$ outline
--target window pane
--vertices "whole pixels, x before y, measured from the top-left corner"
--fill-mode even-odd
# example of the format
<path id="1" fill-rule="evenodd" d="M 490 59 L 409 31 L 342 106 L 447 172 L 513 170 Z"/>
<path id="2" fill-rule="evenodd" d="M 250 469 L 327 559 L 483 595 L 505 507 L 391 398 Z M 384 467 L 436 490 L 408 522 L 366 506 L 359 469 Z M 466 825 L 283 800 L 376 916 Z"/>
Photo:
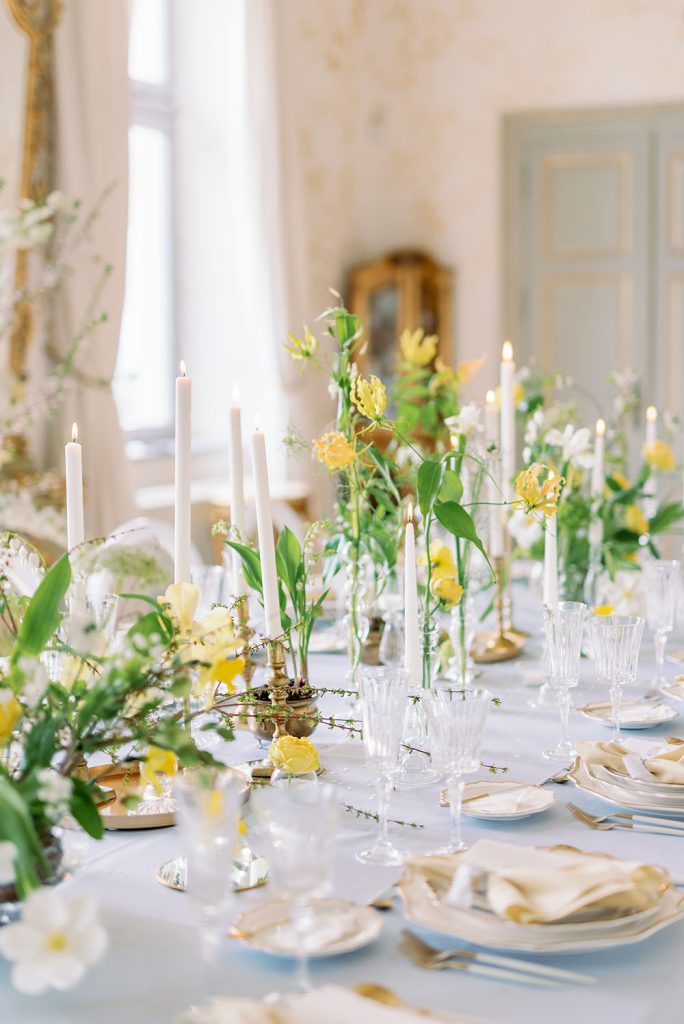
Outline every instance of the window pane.
<path id="1" fill-rule="evenodd" d="M 168 63 L 169 37 L 168 8 L 169 0 L 133 0 L 129 38 L 129 55 L 128 64 L 129 76 L 136 81 L 159 85 L 168 79 Z"/>
<path id="2" fill-rule="evenodd" d="M 169 427 L 172 417 L 171 384 L 173 374 L 172 271 L 170 200 L 170 141 L 161 130 L 134 125 L 129 132 L 129 214 L 127 248 L 126 287 L 121 337 L 115 379 L 115 393 L 122 426 L 127 432 Z"/>

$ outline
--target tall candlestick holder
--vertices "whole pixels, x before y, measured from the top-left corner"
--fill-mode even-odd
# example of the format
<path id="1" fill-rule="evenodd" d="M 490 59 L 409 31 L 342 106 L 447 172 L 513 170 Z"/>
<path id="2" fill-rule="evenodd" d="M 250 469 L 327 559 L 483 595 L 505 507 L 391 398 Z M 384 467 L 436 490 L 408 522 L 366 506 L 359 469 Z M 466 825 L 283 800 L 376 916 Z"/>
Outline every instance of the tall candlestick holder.
<path id="1" fill-rule="evenodd" d="M 276 741 L 287 734 L 286 724 L 289 716 L 287 701 L 289 678 L 285 670 L 285 652 L 283 644 L 278 641 L 271 641 L 268 645 L 268 672 L 266 677 L 265 684 L 272 706 L 269 719 L 274 725 L 273 741 Z M 268 754 L 265 759 L 252 767 L 251 776 L 254 781 L 261 782 L 269 781 L 276 766 Z"/>
<path id="2" fill-rule="evenodd" d="M 250 627 L 249 616 L 249 605 L 247 595 L 238 600 L 236 608 L 237 616 L 237 634 L 242 642 L 241 656 L 244 658 L 245 664 L 242 674 L 247 690 L 251 690 L 251 682 L 256 666 L 251 654 L 251 642 L 255 634 L 254 629 Z"/>
<path id="3" fill-rule="evenodd" d="M 520 635 L 509 632 L 506 628 L 506 614 L 510 607 L 510 601 L 507 607 L 506 589 L 504 583 L 504 573 L 505 559 L 502 555 L 494 560 L 497 592 L 494 605 L 497 615 L 497 628 L 493 631 L 487 631 L 478 633 L 475 638 L 472 651 L 473 660 L 477 663 L 491 663 L 513 659 L 520 653 L 524 644 L 524 640 Z"/>

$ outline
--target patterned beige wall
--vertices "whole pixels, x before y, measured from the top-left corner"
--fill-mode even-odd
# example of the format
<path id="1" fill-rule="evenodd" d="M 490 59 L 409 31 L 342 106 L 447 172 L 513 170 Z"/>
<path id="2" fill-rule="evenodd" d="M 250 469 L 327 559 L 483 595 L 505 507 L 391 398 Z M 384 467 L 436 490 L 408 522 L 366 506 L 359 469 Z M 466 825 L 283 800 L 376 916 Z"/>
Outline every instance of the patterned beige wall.
<path id="1" fill-rule="evenodd" d="M 458 270 L 456 345 L 458 359 L 486 352 L 491 356 L 480 382 L 482 389 L 494 379 L 496 355 L 505 329 L 501 322 L 500 134 L 502 113 L 534 109 L 634 104 L 684 99 L 684 4 L 677 0 L 279 0 L 278 38 L 288 175 L 296 217 L 303 230 L 304 302 L 311 316 L 328 301 L 327 285 L 341 286 L 346 266 L 397 246 L 423 246 Z"/>

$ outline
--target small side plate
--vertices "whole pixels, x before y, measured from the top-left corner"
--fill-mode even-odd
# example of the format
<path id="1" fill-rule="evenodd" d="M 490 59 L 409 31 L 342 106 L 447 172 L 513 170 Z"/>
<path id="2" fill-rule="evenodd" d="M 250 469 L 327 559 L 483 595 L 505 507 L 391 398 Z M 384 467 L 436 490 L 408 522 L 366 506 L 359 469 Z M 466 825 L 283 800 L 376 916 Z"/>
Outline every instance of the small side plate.
<path id="1" fill-rule="evenodd" d="M 508 780 L 483 780 L 467 783 L 464 788 L 462 814 L 482 820 L 500 821 L 519 820 L 547 811 L 555 802 L 555 797 L 552 791 L 539 786 Z M 498 797 L 503 796 L 512 789 L 519 789 L 524 786 L 539 795 L 535 800 L 535 806 L 506 812 L 502 810 L 488 810 L 486 804 L 486 796 Z M 440 802 L 441 806 L 448 807 L 449 803 L 447 791 L 443 789 Z"/>
<path id="2" fill-rule="evenodd" d="M 648 729 L 678 717 L 678 712 L 666 704 L 642 701 L 629 701 L 622 704 L 620 715 L 620 728 L 627 730 L 639 730 Z M 608 727 L 613 728 L 612 710 L 609 704 L 603 703 L 585 705 L 577 709 L 587 718 Z"/>
<path id="3" fill-rule="evenodd" d="M 309 950 L 308 955 L 312 958 L 325 958 L 359 949 L 376 940 L 382 931 L 383 921 L 381 914 L 370 907 L 339 899 L 320 899 L 311 901 L 311 907 L 316 920 L 310 933 L 315 936 L 317 929 L 323 937 L 327 932 L 328 938 L 320 946 Z M 230 932 L 229 936 L 258 951 L 285 957 L 298 956 L 297 939 L 291 927 L 291 901 L 280 899 L 258 905 L 245 911 L 239 916 Z"/>

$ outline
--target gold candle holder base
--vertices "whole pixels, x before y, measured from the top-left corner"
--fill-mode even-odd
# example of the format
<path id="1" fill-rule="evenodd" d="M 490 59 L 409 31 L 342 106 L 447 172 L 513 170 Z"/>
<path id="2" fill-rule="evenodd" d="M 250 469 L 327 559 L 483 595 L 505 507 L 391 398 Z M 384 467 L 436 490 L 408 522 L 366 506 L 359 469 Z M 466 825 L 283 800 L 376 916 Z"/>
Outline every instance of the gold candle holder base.
<path id="1" fill-rule="evenodd" d="M 522 635 L 506 626 L 507 612 L 510 612 L 510 601 L 504 589 L 503 577 L 504 557 L 495 559 L 495 567 L 497 594 L 494 604 L 497 612 L 498 628 L 493 631 L 482 632 L 476 635 L 471 652 L 475 663 L 492 663 L 511 659 L 516 657 L 521 651 L 524 645 L 524 639 Z"/>
<path id="2" fill-rule="evenodd" d="M 256 666 L 250 652 L 250 647 L 251 641 L 255 634 L 249 623 L 249 608 L 248 599 L 246 596 L 238 601 L 236 610 L 237 612 L 237 635 L 243 643 L 242 654 L 245 660 L 245 666 L 242 673 L 247 691 L 251 690 L 251 682 Z"/>

